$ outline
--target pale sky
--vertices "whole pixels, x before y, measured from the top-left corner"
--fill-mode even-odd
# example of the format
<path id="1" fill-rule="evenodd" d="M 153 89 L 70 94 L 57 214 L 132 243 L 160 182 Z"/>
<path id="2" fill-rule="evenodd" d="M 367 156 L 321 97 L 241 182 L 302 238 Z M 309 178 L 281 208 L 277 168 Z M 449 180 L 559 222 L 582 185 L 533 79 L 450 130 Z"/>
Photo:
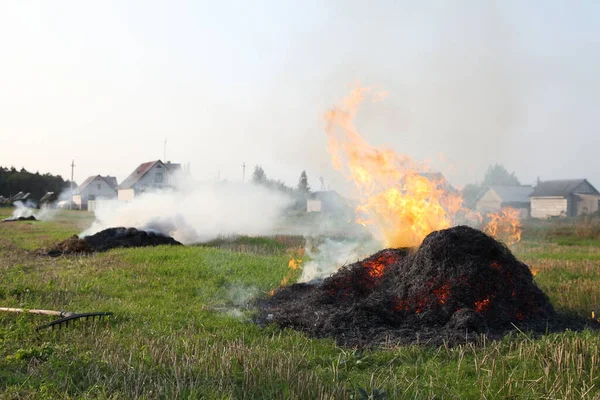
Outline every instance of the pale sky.
<path id="1" fill-rule="evenodd" d="M 163 141 L 167 137 L 167 160 L 191 164 L 194 177 L 205 181 L 220 177 L 240 180 L 242 161 L 248 165 L 247 177 L 255 164 L 261 164 L 268 175 L 295 185 L 304 168 L 314 189 L 321 175 L 334 189 L 345 180 L 331 168 L 323 128 L 323 114 L 358 83 L 389 92 L 385 102 L 366 106 L 358 123 L 362 134 L 371 144 L 389 147 L 418 159 L 437 159 L 442 152 L 447 162 L 433 162 L 456 185 L 480 180 L 489 163 L 501 162 L 527 184 L 537 179 L 586 178 L 600 187 L 599 126 L 600 2 L 596 1 L 406 1 L 87 1 L 6 1 L 0 3 L 0 165 L 70 176 L 70 160 L 76 160 L 75 181 L 81 183 L 88 175 L 115 175 L 120 182 L 141 162 L 163 158 Z"/>

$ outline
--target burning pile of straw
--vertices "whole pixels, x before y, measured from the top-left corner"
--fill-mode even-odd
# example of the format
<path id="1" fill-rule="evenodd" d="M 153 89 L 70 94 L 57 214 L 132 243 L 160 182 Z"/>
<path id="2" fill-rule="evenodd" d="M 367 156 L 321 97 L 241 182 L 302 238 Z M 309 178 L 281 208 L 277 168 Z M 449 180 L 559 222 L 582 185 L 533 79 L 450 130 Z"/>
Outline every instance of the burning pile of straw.
<path id="1" fill-rule="evenodd" d="M 335 274 L 317 284 L 296 284 L 278 289 L 271 297 L 263 301 L 260 323 L 274 322 L 281 326 L 297 329 L 316 337 L 333 337 L 339 344 L 355 346 L 390 343 L 405 343 L 454 344 L 477 340 L 483 333 L 492 338 L 499 338 L 508 331 L 517 328 L 533 332 L 560 329 L 561 323 L 547 296 L 536 286 L 528 266 L 516 259 L 507 247 L 479 230 L 464 226 L 460 226 L 430 233 L 417 250 L 403 249 L 389 249 L 381 251 L 366 259 L 342 268 Z"/>

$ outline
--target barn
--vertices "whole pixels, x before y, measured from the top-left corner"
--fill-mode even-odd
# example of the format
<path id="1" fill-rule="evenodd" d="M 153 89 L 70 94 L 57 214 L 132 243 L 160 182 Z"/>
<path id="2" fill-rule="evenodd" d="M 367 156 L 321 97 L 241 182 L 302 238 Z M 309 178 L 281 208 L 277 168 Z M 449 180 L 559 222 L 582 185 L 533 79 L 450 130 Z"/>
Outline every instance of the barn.
<path id="1" fill-rule="evenodd" d="M 530 215 L 531 202 L 529 197 L 534 190 L 532 186 L 526 185 L 518 186 L 490 186 L 484 189 L 478 197 L 474 208 L 481 213 L 494 213 L 498 212 L 505 207 L 510 207 L 519 210 L 520 218 L 528 218 Z"/>
<path id="2" fill-rule="evenodd" d="M 535 187 L 533 192 L 530 197 L 531 201 L 531 217 L 536 218 L 565 217 L 573 217 L 598 211 L 600 199 L 600 193 L 585 179 L 572 179 L 570 180 L 555 180 L 539 182 Z"/>

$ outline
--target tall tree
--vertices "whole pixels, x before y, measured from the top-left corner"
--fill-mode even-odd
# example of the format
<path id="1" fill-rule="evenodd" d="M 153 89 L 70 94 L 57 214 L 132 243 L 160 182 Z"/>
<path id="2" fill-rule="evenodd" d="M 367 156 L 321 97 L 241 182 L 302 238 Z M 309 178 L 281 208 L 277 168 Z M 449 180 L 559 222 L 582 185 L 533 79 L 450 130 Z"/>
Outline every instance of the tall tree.
<path id="1" fill-rule="evenodd" d="M 298 186 L 297 188 L 300 193 L 302 193 L 306 194 L 310 192 L 310 185 L 309 187 L 306 171 L 302 171 L 302 172 L 299 179 Z"/>
<path id="2" fill-rule="evenodd" d="M 252 182 L 258 184 L 262 184 L 266 183 L 267 179 L 266 175 L 262 167 L 258 165 L 256 165 L 252 176 Z"/>
<path id="3" fill-rule="evenodd" d="M 520 185 L 520 183 L 514 172 L 510 173 L 507 170 L 502 164 L 496 164 L 494 165 L 490 165 L 487 170 L 484 177 L 483 184 L 485 186 L 516 186 Z"/>

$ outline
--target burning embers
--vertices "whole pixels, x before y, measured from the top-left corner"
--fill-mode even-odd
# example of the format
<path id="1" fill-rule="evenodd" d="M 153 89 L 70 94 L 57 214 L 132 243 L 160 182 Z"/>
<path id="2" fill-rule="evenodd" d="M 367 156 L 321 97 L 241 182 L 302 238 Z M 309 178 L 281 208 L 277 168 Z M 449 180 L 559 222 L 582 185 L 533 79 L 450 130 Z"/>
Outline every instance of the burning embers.
<path id="1" fill-rule="evenodd" d="M 480 231 L 464 226 L 434 232 L 427 236 L 417 251 L 405 249 L 387 249 L 359 262 L 344 267 L 318 285 L 297 284 L 277 290 L 273 296 L 264 303 L 265 318 L 285 327 L 300 329 L 318 337 L 332 336 L 342 344 L 357 345 L 385 342 L 389 340 L 402 342 L 433 341 L 464 342 L 465 337 L 475 338 L 476 333 L 499 334 L 517 325 L 527 329 L 544 331 L 555 313 L 547 297 L 535 284 L 529 268 L 515 258 L 506 246 Z"/>
<path id="2" fill-rule="evenodd" d="M 144 231 L 133 228 L 118 227 L 106 229 L 93 235 L 82 238 L 74 236 L 58 244 L 51 250 L 47 254 L 51 256 L 57 256 L 65 254 L 81 254 L 106 251 L 115 248 L 142 247 L 164 245 L 183 245 L 171 237 L 149 231 Z"/>

